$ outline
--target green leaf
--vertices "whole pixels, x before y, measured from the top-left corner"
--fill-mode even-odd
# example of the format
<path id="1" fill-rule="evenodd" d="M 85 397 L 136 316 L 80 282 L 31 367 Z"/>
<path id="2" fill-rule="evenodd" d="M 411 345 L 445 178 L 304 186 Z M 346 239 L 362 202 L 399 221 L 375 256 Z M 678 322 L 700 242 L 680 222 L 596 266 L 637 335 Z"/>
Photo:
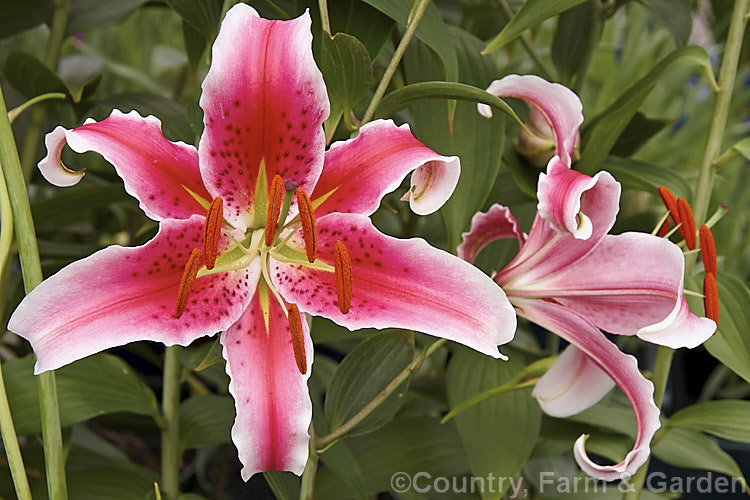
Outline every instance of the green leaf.
<path id="1" fill-rule="evenodd" d="M 66 28 L 66 36 L 96 28 L 118 24 L 148 0 L 72 0 Z"/>
<path id="2" fill-rule="evenodd" d="M 339 441 L 320 455 L 320 460 L 335 473 L 338 478 L 348 487 L 355 499 L 362 500 L 366 500 L 367 496 L 367 486 L 365 481 L 363 472 L 359 467 L 356 458 L 352 453 L 347 441 Z"/>
<path id="3" fill-rule="evenodd" d="M 388 491 L 391 487 L 391 477 L 398 472 L 414 475 L 419 472 L 427 472 L 434 477 L 443 476 L 448 477 L 461 476 L 468 471 L 468 460 L 452 421 L 442 426 L 436 418 L 418 417 L 398 420 L 372 433 L 347 440 L 351 450 L 365 476 L 368 494 Z M 324 468 L 319 471 L 315 485 L 315 497 L 327 500 L 344 500 L 353 497 L 350 492 L 341 487 L 341 481 L 332 470 Z"/>
<path id="4" fill-rule="evenodd" d="M 669 418 L 668 422 L 669 426 L 702 431 L 724 439 L 746 443 L 750 442 L 750 401 L 736 400 L 718 400 L 697 404 L 681 409 Z"/>
<path id="5" fill-rule="evenodd" d="M 678 172 L 662 165 L 630 158 L 622 158 L 615 156 L 607 156 L 600 168 L 609 172 L 625 187 L 652 193 L 656 193 L 658 187 L 662 185 L 668 187 L 677 196 L 689 196 L 692 191 L 689 182 Z"/>
<path id="6" fill-rule="evenodd" d="M 746 159 L 750 161 L 750 136 L 741 140 L 731 147 Z"/>
<path id="7" fill-rule="evenodd" d="M 719 447 L 715 440 L 697 431 L 686 429 L 675 428 L 666 430 L 659 442 L 653 448 L 653 452 L 656 457 L 665 462 L 678 467 L 706 470 L 722 473 L 734 477 L 743 477 L 741 470 L 733 458 L 726 452 Z"/>
<path id="8" fill-rule="evenodd" d="M 235 407 L 233 397 L 207 394 L 189 398 L 183 401 L 180 405 L 179 421 L 180 445 L 183 450 L 229 443 L 231 429 L 235 415 Z"/>
<path id="9" fill-rule="evenodd" d="M 215 364 L 220 362 L 223 358 L 222 353 L 222 346 L 218 336 L 212 343 L 210 348 L 203 359 L 200 362 L 194 369 L 196 371 L 201 371 L 206 369 Z"/>
<path id="10" fill-rule="evenodd" d="M 472 215 L 484 206 L 500 169 L 505 135 L 505 117 L 497 112 L 490 120 L 478 114 L 475 102 L 459 102 L 455 104 L 455 114 L 451 114 L 451 103 L 443 101 L 418 101 L 412 105 L 414 130 L 416 137 L 441 154 L 458 156 L 461 160 L 461 175 L 454 193 L 441 210 L 447 233 L 447 247 L 454 251 L 460 241 L 460 234 L 467 229 Z M 483 87 L 500 73 L 493 58 L 479 55 L 481 40 L 458 28 L 450 28 L 447 33 L 454 42 L 459 56 L 461 82 L 473 86 L 468 88 L 435 84 L 443 89 L 460 89 L 473 92 L 475 96 L 484 95 L 477 87 Z M 424 80 L 436 80 L 440 78 L 440 72 L 432 55 L 422 43 L 415 43 L 406 51 L 405 64 L 407 79 L 412 84 Z"/>
<path id="11" fill-rule="evenodd" d="M 651 10 L 668 29 L 679 46 L 683 46 L 687 43 L 692 27 L 692 13 L 690 3 L 683 0 L 640 0 L 640 2 Z"/>
<path id="12" fill-rule="evenodd" d="M 422 100 L 429 99 L 452 99 L 487 104 L 501 111 L 523 126 L 524 124 L 514 111 L 506 102 L 482 89 L 469 85 L 461 83 L 437 81 L 429 81 L 410 84 L 391 92 L 382 99 L 375 113 L 375 118 L 383 118 L 393 115 L 398 111 Z"/>
<path id="13" fill-rule="evenodd" d="M 210 38 L 218 31 L 223 0 L 166 0 L 170 7 L 194 29 L 205 37 Z"/>
<path id="14" fill-rule="evenodd" d="M 324 405 L 325 413 L 331 430 L 336 429 L 360 411 L 394 379 L 413 360 L 414 344 L 413 333 L 404 331 L 387 331 L 369 337 L 349 353 L 339 365 L 329 386 Z M 403 402 L 403 396 L 408 388 L 408 379 L 376 409 L 350 432 L 351 436 L 370 432 L 384 425 L 391 419 Z"/>
<path id="15" fill-rule="evenodd" d="M 160 95 L 146 92 L 126 92 L 126 93 L 111 95 L 96 101 L 103 116 L 108 116 L 112 109 L 116 108 L 124 112 L 136 110 L 143 116 L 154 115 L 162 121 L 162 130 L 165 136 L 172 140 L 179 140 L 189 143 L 193 142 L 195 134 L 186 116 L 185 109 L 174 101 Z"/>
<path id="16" fill-rule="evenodd" d="M 454 45 L 451 38 L 445 35 L 447 29 L 436 6 L 431 2 L 415 32 L 416 37 L 432 49 L 441 61 L 442 69 L 442 76 L 449 81 L 458 81 L 458 62 Z M 405 25 L 409 14 L 411 2 L 400 0 L 362 0 L 401 24 Z"/>
<path id="17" fill-rule="evenodd" d="M 80 500 L 142 500 L 148 494 L 154 490 L 154 483 L 160 480 L 159 475 L 148 469 L 131 464 L 120 466 L 104 466 L 79 470 L 72 470 L 67 472 L 67 482 L 69 498 Z"/>
<path id="18" fill-rule="evenodd" d="M 563 82 L 572 82 L 572 78 L 584 67 L 583 61 L 587 54 L 598 41 L 601 23 L 600 18 L 600 8 L 597 2 L 590 1 L 584 4 L 577 5 L 559 16 L 551 51 L 552 60 L 559 72 Z"/>
<path id="19" fill-rule="evenodd" d="M 363 44 L 353 36 L 342 33 L 338 33 L 332 37 L 325 33 L 322 36 L 322 54 L 320 66 L 332 106 L 342 109 L 346 121 L 350 111 L 363 97 L 369 89 L 372 81 L 372 64 L 367 50 Z"/>
<path id="20" fill-rule="evenodd" d="M 275 497 L 279 500 L 296 500 L 299 498 L 300 484 L 300 478 L 291 472 L 275 471 L 266 471 L 262 473 L 266 481 L 270 487 Z"/>
<path id="21" fill-rule="evenodd" d="M 337 0 L 334 8 L 329 9 L 331 29 L 333 33 L 346 33 L 354 36 L 366 47 L 371 59 L 375 60 L 392 32 L 395 22 L 389 17 L 373 7 L 358 0 Z"/>
<path id="22" fill-rule="evenodd" d="M 100 354 L 74 362 L 56 371 L 57 387 L 60 410 L 61 426 L 67 427 L 103 414 L 118 412 L 129 412 L 144 415 L 153 415 L 157 413 L 157 404 L 154 394 L 131 367 L 118 357 L 106 354 Z M 34 359 L 31 355 L 21 359 L 16 359 L 5 362 L 3 368 L 9 401 L 18 434 L 37 434 L 41 432 L 41 428 L 36 381 L 33 372 Z"/>
<path id="23" fill-rule="evenodd" d="M 52 0 L 0 0 L 0 30 L 0 39 L 5 38 L 35 27 L 50 20 L 54 9 Z"/>
<path id="24" fill-rule="evenodd" d="M 206 49 L 208 42 L 207 36 L 196 29 L 189 23 L 183 19 L 182 26 L 183 39 L 186 53 L 188 59 L 188 63 L 192 71 L 196 70 Z"/>
<path id="25" fill-rule="evenodd" d="M 656 64 L 647 75 L 634 84 L 613 103 L 589 123 L 582 132 L 582 156 L 576 168 L 585 173 L 592 173 L 597 171 L 628 124 L 636 113 L 639 107 L 661 78 L 665 71 L 679 65 L 686 65 L 700 69 L 704 72 L 714 88 L 716 87 L 709 56 L 702 47 L 694 46 L 688 46 L 676 50 Z"/>
<path id="26" fill-rule="evenodd" d="M 747 313 L 747 306 L 750 302 L 750 291 L 744 283 L 735 276 L 719 273 L 717 280 L 720 308 L 720 314 L 718 330 L 704 345 L 709 353 L 748 382 L 750 382 L 750 329 L 750 318 Z M 692 298 L 691 310 L 700 310 L 700 306 L 692 305 L 700 302 L 700 298 Z"/>
<path id="27" fill-rule="evenodd" d="M 27 99 L 46 93 L 58 92 L 70 96 L 70 92 L 67 86 L 57 74 L 36 57 L 26 52 L 17 51 L 10 54 L 6 59 L 3 68 L 3 74 L 10 84 Z"/>
<path id="28" fill-rule="evenodd" d="M 497 36 L 487 44 L 482 53 L 487 54 L 500 48 L 518 36 L 527 29 L 537 25 L 546 19 L 552 17 L 576 6 L 587 0 L 525 0 L 523 4 L 510 21 L 505 26 Z"/>
<path id="29" fill-rule="evenodd" d="M 520 390 L 493 398 L 470 408 L 455 417 L 457 427 L 468 456 L 474 476 L 485 477 L 490 473 L 503 477 L 512 477 L 516 475 L 531 454 L 540 431 L 541 411 L 538 404 L 529 394 L 529 390 Z M 446 373 L 448 401 L 453 406 L 475 395 L 512 380 L 514 375 L 522 370 L 523 364 L 514 357 L 506 362 L 488 357 L 465 348 L 459 348 L 451 360 Z M 483 492 L 482 498 L 501 498 L 504 491 Z"/>
<path id="30" fill-rule="evenodd" d="M 84 184 L 66 189 L 57 190 L 53 196 L 35 202 L 32 206 L 32 215 L 37 229 L 58 229 L 66 224 L 80 221 L 84 212 L 93 209 L 101 210 L 101 207 L 114 204 L 131 202 L 132 198 L 124 190 L 122 184 L 106 184 L 102 185 Z M 69 165 L 74 170 L 78 170 L 78 165 Z"/>
<path id="31" fill-rule="evenodd" d="M 676 121 L 676 118 L 650 119 L 638 111 L 632 118 L 610 151 L 612 155 L 626 157 L 632 155 L 650 139 L 659 132 Z"/>

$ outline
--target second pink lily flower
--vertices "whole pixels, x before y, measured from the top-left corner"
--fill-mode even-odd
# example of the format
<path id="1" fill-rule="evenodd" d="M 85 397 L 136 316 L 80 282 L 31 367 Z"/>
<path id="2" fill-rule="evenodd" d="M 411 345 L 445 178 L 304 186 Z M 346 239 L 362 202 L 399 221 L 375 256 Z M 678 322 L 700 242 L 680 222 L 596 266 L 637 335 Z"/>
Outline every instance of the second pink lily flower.
<path id="1" fill-rule="evenodd" d="M 574 415 L 594 405 L 616 385 L 624 392 L 635 409 L 638 431 L 634 447 L 621 463 L 604 466 L 593 462 L 585 452 L 585 434 L 575 442 L 574 454 L 579 466 L 589 475 L 606 480 L 615 480 L 630 476 L 648 459 L 652 437 L 660 426 L 658 409 L 653 400 L 653 386 L 640 372 L 635 358 L 620 351 L 601 331 L 623 335 L 636 335 L 645 340 L 672 348 L 695 347 L 710 337 L 717 327 L 712 320 L 698 317 L 691 313 L 683 296 L 684 256 L 679 247 L 665 239 L 642 233 L 609 234 L 619 209 L 621 185 L 606 171 L 591 177 L 570 169 L 572 153 L 582 118 L 580 101 L 574 93 L 559 84 L 551 84 L 536 76 L 511 75 L 493 83 L 487 90 L 501 97 L 515 97 L 528 101 L 547 119 L 555 137 L 556 151 L 538 185 L 538 212 L 527 237 L 507 207 L 495 204 L 485 213 L 477 213 L 458 250 L 458 256 L 472 263 L 486 244 L 501 238 L 515 238 L 519 243 L 519 253 L 494 278 L 521 316 L 560 336 L 571 344 L 536 385 L 534 393 L 545 413 L 558 417 Z"/>

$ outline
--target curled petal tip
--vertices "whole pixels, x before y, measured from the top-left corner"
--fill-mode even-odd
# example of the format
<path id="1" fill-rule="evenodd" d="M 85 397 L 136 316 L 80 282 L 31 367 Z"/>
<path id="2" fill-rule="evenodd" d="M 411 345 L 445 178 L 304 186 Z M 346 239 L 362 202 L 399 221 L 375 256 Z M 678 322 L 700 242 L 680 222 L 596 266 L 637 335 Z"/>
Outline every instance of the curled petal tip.
<path id="1" fill-rule="evenodd" d="M 76 184 L 84 177 L 84 171 L 74 171 L 68 168 L 62 163 L 61 156 L 62 150 L 67 142 L 67 138 L 66 134 L 69 130 L 59 126 L 45 136 L 45 144 L 47 148 L 47 154 L 38 164 L 38 168 L 45 179 L 53 185 L 61 187 L 68 187 Z"/>

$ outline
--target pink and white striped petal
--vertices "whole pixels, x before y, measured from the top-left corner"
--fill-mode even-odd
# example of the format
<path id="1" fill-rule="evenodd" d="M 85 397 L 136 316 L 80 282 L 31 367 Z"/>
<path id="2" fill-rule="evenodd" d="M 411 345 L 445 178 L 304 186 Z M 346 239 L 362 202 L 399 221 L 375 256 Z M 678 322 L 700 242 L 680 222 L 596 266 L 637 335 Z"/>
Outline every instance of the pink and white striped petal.
<path id="1" fill-rule="evenodd" d="M 550 301 L 514 298 L 514 302 L 521 316 L 553 332 L 576 347 L 610 377 L 623 392 L 633 405 L 638 429 L 634 447 L 620 463 L 604 466 L 593 462 L 588 456 L 585 449 L 586 435 L 580 436 L 574 446 L 574 455 L 577 462 L 584 472 L 591 476 L 608 481 L 612 481 L 632 476 L 646 461 L 650 453 L 650 443 L 655 433 L 660 428 L 659 411 L 653 400 L 653 384 L 639 372 L 636 358 L 620 351 L 615 344 L 609 341 L 600 330 L 579 314 L 563 306 Z M 596 391 L 602 388 L 597 384 L 592 389 Z M 565 400 L 574 405 L 569 397 Z M 577 408 L 572 406 L 571 412 Z"/>
<path id="2" fill-rule="evenodd" d="M 246 482 L 255 473 L 270 470 L 290 471 L 298 475 L 302 473 L 308 456 L 309 428 L 312 416 L 312 406 L 307 386 L 312 367 L 313 347 L 306 321 L 302 319 L 307 365 L 306 375 L 301 374 L 295 361 L 287 318 L 276 299 L 271 295 L 269 302 L 269 326 L 266 330 L 258 292 L 240 319 L 221 335 L 227 374 L 230 378 L 229 390 L 234 398 L 237 413 L 231 434 L 243 467 L 241 475 Z"/>
<path id="3" fill-rule="evenodd" d="M 711 336 L 716 327 L 712 320 L 697 317 L 690 313 L 682 295 L 684 270 L 684 256 L 679 247 L 665 239 L 642 233 L 626 233 L 619 235 L 607 235 L 581 259 L 512 293 L 526 297 L 553 298 L 563 305 L 579 313 L 600 328 L 611 333 L 630 335 L 643 333 L 649 341 L 675 348 L 697 346 Z"/>
<path id="4" fill-rule="evenodd" d="M 198 156 L 195 148 L 181 142 L 171 142 L 162 135 L 160 119 L 153 116 L 142 117 L 135 110 L 125 114 L 115 109 L 109 117 L 100 122 L 89 119 L 83 125 L 72 130 L 57 127 L 45 139 L 49 154 L 38 165 L 43 176 L 50 182 L 59 186 L 69 186 L 77 183 L 83 175 L 83 171 L 74 172 L 66 168 L 60 160 L 60 154 L 65 142 L 73 150 L 79 153 L 94 151 L 100 154 L 115 167 L 118 174 L 123 180 L 126 191 L 137 199 L 147 216 L 155 220 L 171 219 L 188 219 L 194 214 L 205 214 L 205 209 L 193 195 L 210 202 L 211 198 L 203 184 L 198 167 Z"/>
<path id="5" fill-rule="evenodd" d="M 582 104 L 577 95 L 565 86 L 555 83 L 551 83 L 535 75 L 517 75 L 513 74 L 492 82 L 486 91 L 498 97 L 509 97 L 521 99 L 527 102 L 543 113 L 554 133 L 556 148 L 556 153 L 567 166 L 571 165 L 579 127 L 583 121 Z M 484 104 L 477 104 L 479 113 L 487 117 L 492 117 L 491 108 Z"/>
<path id="6" fill-rule="evenodd" d="M 591 177 L 571 169 L 558 157 L 552 157 L 545 173 L 540 174 L 537 193 L 539 201 L 538 210 L 541 217 L 549 221 L 558 232 L 570 232 L 578 239 L 589 239 L 593 233 L 593 218 L 601 212 L 611 216 L 611 222 L 606 220 L 608 232 L 614 222 L 617 210 L 613 214 L 610 207 L 618 205 L 621 188 L 619 183 L 607 172 L 602 171 Z"/>
<path id="7" fill-rule="evenodd" d="M 319 244 L 318 261 L 334 265 L 333 250 L 336 241 L 344 242 L 350 256 L 352 268 L 353 295 L 350 312 L 344 314 L 339 310 L 334 273 L 276 261 L 271 264 L 271 277 L 279 291 L 286 300 L 294 302 L 305 312 L 326 317 L 352 330 L 368 327 L 412 329 L 460 343 L 495 358 L 502 357 L 496 346 L 509 342 L 515 333 L 516 323 L 515 313 L 502 290 L 488 277 L 472 265 L 445 252 L 434 248 L 421 239 L 396 239 L 380 233 L 366 216 L 334 213 L 318 219 Z M 301 238 L 297 237 L 291 244 L 302 246 Z"/>
<path id="8" fill-rule="evenodd" d="M 453 193 L 460 175 L 460 162 L 458 158 L 441 156 L 414 138 L 407 124 L 397 126 L 390 120 L 378 120 L 364 125 L 356 138 L 334 143 L 326 153 L 324 169 L 311 198 L 314 204 L 317 200 L 326 200 L 315 210 L 318 217 L 332 212 L 351 213 L 370 215 L 376 211 L 384 195 L 397 189 L 406 175 L 413 171 L 410 188 L 402 200 L 409 201 L 412 210 L 419 215 L 427 215 L 439 209 Z"/>
<path id="9" fill-rule="evenodd" d="M 188 220 L 164 220 L 157 235 L 145 245 L 138 247 L 111 246 L 67 266 L 35 288 L 22 302 L 10 318 L 8 329 L 30 341 L 37 356 L 36 373 L 53 369 L 109 348 L 140 340 L 158 341 L 168 345 L 188 345 L 195 339 L 227 328 L 239 318 L 249 302 L 258 280 L 260 269 L 258 261 L 249 268 L 197 278 L 189 296 L 187 307 L 179 319 L 174 316 L 181 277 L 192 249 L 201 246 L 204 220 L 203 216 L 195 216 Z M 223 237 L 221 247 L 226 248 L 229 242 Z"/>
<path id="10" fill-rule="evenodd" d="M 296 182 L 308 192 L 312 191 L 323 167 L 325 140 L 322 124 L 329 114 L 328 98 L 322 76 L 313 59 L 311 47 L 310 17 L 308 13 L 290 21 L 265 20 L 259 17 L 256 11 L 241 2 L 227 12 L 213 47 L 211 68 L 203 82 L 200 104 L 204 111 L 205 128 L 199 146 L 201 173 L 210 194 L 224 198 L 224 217 L 237 228 L 244 229 L 253 219 L 255 191 L 260 168 L 264 167 L 268 186 L 275 174 Z M 265 206 L 261 215 L 265 220 Z"/>
<path id="11" fill-rule="evenodd" d="M 521 230 L 519 225 L 509 208 L 498 204 L 493 204 L 487 212 L 479 212 L 472 217 L 470 230 L 462 234 L 462 242 L 457 249 L 458 257 L 472 264 L 478 255 L 488 244 L 499 239 L 508 238 L 516 238 L 522 247 L 527 236 Z"/>
<path id="12" fill-rule="evenodd" d="M 532 394 L 538 401 L 543 411 L 552 417 L 563 418 L 577 414 L 591 407 L 601 400 L 615 385 L 614 381 L 582 351 L 573 345 L 569 345 L 545 374 L 539 380 L 536 384 Z"/>

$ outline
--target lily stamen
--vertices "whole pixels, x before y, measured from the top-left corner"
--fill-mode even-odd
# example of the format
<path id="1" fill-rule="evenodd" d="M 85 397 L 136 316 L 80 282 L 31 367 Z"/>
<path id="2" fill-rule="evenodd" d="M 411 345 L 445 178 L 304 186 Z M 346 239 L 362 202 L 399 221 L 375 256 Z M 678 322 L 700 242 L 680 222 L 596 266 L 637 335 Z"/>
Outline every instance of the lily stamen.
<path id="1" fill-rule="evenodd" d="M 685 241 L 688 249 L 692 250 L 696 248 L 696 228 L 695 221 L 692 210 L 688 202 L 684 198 L 680 197 L 677 201 L 677 205 L 682 226 L 680 233 Z"/>
<path id="2" fill-rule="evenodd" d="M 658 189 L 658 193 L 661 198 L 663 203 L 668 210 L 675 224 L 680 224 L 680 215 L 678 207 L 677 200 L 674 195 L 669 189 L 664 186 L 660 186 Z"/>
<path id="3" fill-rule="evenodd" d="M 291 334 L 291 338 L 295 359 L 298 369 L 302 375 L 305 375 L 307 370 L 307 365 L 306 354 L 304 344 L 304 335 L 301 322 L 302 320 L 298 307 L 294 304 L 290 304 L 288 308 L 288 313 L 289 329 Z"/>
<path id="4" fill-rule="evenodd" d="M 174 314 L 175 318 L 179 318 L 184 312 L 187 306 L 187 300 L 195 280 L 200 267 L 200 263 L 203 253 L 200 249 L 194 248 L 189 257 L 179 285 L 177 301 L 176 301 Z"/>
<path id="5" fill-rule="evenodd" d="M 668 218 L 663 221 L 663 222 L 661 226 L 658 230 L 657 235 L 662 238 L 668 234 L 670 229 L 670 223 Z"/>
<path id="6" fill-rule="evenodd" d="M 710 273 L 717 274 L 717 256 L 714 238 L 711 231 L 708 226 L 704 224 L 700 228 L 699 232 L 700 250 L 703 263 L 706 273 Z"/>
<path id="7" fill-rule="evenodd" d="M 223 201 L 221 197 L 216 197 L 212 201 L 207 213 L 204 231 L 204 253 L 206 266 L 209 270 L 214 268 L 218 253 L 218 249 L 223 221 Z"/>
<path id="8" fill-rule="evenodd" d="M 268 207 L 265 231 L 265 242 L 266 246 L 271 246 L 275 238 L 277 223 L 279 219 L 284 196 L 284 184 L 282 179 L 277 173 L 272 180 L 269 193 L 268 202 Z"/>
<path id="9" fill-rule="evenodd" d="M 302 226 L 302 232 L 305 245 L 306 254 L 309 262 L 314 262 L 317 256 L 318 236 L 316 228 L 316 223 L 313 209 L 309 198 L 303 188 L 296 189 L 296 195 L 300 219 Z"/>
<path id="10" fill-rule="evenodd" d="M 344 314 L 348 313 L 351 307 L 352 295 L 352 274 L 351 263 L 349 255 L 345 245 L 340 241 L 336 241 L 333 251 L 336 286 L 336 291 L 339 310 Z"/>
<path id="11" fill-rule="evenodd" d="M 706 317 L 714 321 L 718 327 L 719 313 L 719 298 L 718 289 L 715 276 L 713 273 L 705 273 L 703 284 L 704 298 L 704 308 Z"/>

